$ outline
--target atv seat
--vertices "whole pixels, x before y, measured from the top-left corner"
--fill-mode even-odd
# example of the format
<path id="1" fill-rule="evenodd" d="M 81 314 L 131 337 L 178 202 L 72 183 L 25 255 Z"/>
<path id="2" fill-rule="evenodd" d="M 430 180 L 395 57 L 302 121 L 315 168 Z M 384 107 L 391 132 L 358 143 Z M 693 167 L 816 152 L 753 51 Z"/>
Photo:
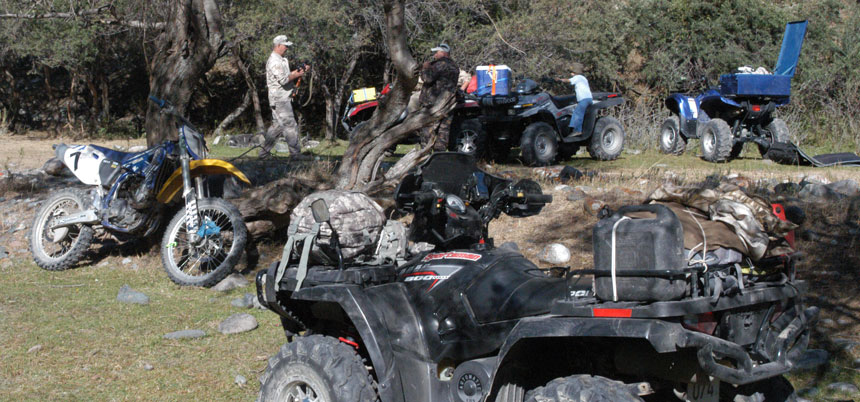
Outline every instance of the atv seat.
<path id="1" fill-rule="evenodd" d="M 569 95 L 561 96 L 557 97 L 551 96 L 551 99 L 557 108 L 561 109 L 577 102 L 575 93 L 574 95 Z"/>

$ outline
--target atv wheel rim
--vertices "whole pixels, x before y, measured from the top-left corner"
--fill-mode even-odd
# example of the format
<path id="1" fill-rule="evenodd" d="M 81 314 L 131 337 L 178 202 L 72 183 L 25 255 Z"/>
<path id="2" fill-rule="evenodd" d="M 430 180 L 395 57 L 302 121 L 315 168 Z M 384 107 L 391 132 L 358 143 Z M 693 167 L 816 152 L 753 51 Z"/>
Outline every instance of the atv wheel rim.
<path id="1" fill-rule="evenodd" d="M 71 251 L 78 240 L 80 233 L 80 226 L 76 225 L 68 227 L 53 229 L 50 228 L 61 218 L 82 210 L 74 199 L 68 198 L 62 198 L 54 201 L 51 205 L 46 208 L 45 219 L 40 219 L 33 233 L 38 234 L 38 239 L 36 239 L 37 249 L 33 251 L 39 253 L 43 259 L 54 260 L 58 260 L 62 259 Z"/>
<path id="2" fill-rule="evenodd" d="M 677 140 L 677 133 L 674 128 L 668 127 L 664 127 L 661 133 L 661 144 L 664 150 L 672 150 Z"/>
<path id="3" fill-rule="evenodd" d="M 604 149 L 607 153 L 614 154 L 618 152 L 621 145 L 621 137 L 620 132 L 614 128 L 610 128 L 605 130 L 602 139 L 602 144 Z"/>
<path id="4" fill-rule="evenodd" d="M 472 155 L 476 154 L 477 148 L 477 140 L 478 134 L 475 132 L 470 130 L 462 131 L 458 143 L 457 151 L 461 153 Z"/>
<path id="5" fill-rule="evenodd" d="M 311 385 L 301 381 L 294 381 L 286 385 L 284 390 L 285 402 L 313 402 L 322 401 L 318 393 Z"/>
<path id="6" fill-rule="evenodd" d="M 709 130 L 705 132 L 702 138 L 702 146 L 704 154 L 709 155 L 713 154 L 715 147 L 716 135 L 713 131 Z"/>
<path id="7" fill-rule="evenodd" d="M 545 160 L 551 156 L 550 153 L 552 148 L 551 144 L 552 140 L 545 135 L 538 135 L 534 143 L 535 153 L 539 158 L 541 160 Z"/>

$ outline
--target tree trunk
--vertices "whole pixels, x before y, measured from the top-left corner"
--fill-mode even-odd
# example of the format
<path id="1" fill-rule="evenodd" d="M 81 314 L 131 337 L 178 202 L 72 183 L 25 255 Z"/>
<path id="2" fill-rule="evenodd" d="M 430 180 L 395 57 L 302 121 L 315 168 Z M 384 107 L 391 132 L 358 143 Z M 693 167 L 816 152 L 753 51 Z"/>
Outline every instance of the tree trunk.
<path id="1" fill-rule="evenodd" d="M 243 59 L 241 49 L 234 49 L 234 54 L 236 57 L 236 65 L 242 73 L 248 87 L 249 95 L 254 107 L 254 115 L 257 133 L 258 134 L 263 134 L 266 130 L 262 115 L 258 91 L 255 82 L 248 69 L 246 64 Z"/>
<path id="2" fill-rule="evenodd" d="M 156 40 L 156 51 L 151 60 L 150 67 L 150 94 L 162 99 L 170 101 L 179 113 L 184 115 L 195 85 L 203 74 L 213 66 L 224 44 L 221 28 L 221 15 L 215 0 L 171 0 L 170 18 L 164 30 Z M 166 139 L 177 139 L 177 133 L 169 116 L 159 113 L 159 108 L 153 102 L 148 102 L 146 118 L 147 145 L 152 146 Z"/>
<path id="3" fill-rule="evenodd" d="M 408 47 L 404 13 L 404 0 L 385 0 L 384 7 L 387 30 L 387 45 L 395 76 L 390 92 L 380 100 L 379 106 L 367 124 L 357 131 L 345 152 L 337 173 L 336 187 L 341 189 L 358 190 L 372 193 L 384 187 L 392 186 L 409 170 L 426 159 L 432 147 L 432 141 L 425 148 L 412 151 L 402 158 L 383 177 L 378 177 L 379 168 L 388 148 L 405 140 L 412 132 L 438 121 L 453 108 L 455 101 L 453 93 L 445 95 L 432 101 L 432 106 L 419 109 L 398 123 L 399 118 L 406 110 L 411 92 L 417 82 L 417 65 Z"/>
<path id="4" fill-rule="evenodd" d="M 106 121 L 110 120 L 110 107 L 109 84 L 109 79 L 106 74 L 102 73 L 100 76 L 100 83 L 101 95 L 102 99 L 101 112 L 102 120 Z"/>
<path id="5" fill-rule="evenodd" d="M 250 106 L 251 102 L 251 90 L 249 89 L 245 94 L 243 98 L 242 103 L 221 122 L 215 130 L 214 133 L 215 136 L 222 135 L 223 129 L 230 125 L 234 121 Z"/>
<path id="6" fill-rule="evenodd" d="M 340 79 L 336 82 L 334 91 L 330 91 L 329 87 L 324 84 L 323 87 L 325 96 L 326 110 L 326 127 L 325 140 L 336 140 L 343 101 L 347 85 L 353 74 L 361 53 L 355 51 L 350 58 L 346 69 Z"/>

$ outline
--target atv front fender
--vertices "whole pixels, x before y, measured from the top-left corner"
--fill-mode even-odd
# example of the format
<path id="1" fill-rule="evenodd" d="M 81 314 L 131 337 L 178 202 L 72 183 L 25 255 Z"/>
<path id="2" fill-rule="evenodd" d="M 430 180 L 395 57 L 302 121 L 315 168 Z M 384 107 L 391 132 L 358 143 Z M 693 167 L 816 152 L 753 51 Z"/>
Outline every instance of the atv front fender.
<path id="1" fill-rule="evenodd" d="M 338 285 L 307 287 L 291 294 L 289 299 L 314 302 L 330 302 L 339 305 L 347 315 L 355 327 L 368 354 L 377 376 L 379 397 L 381 401 L 403 401 L 403 389 L 393 350 L 384 320 L 376 311 L 376 304 L 358 285 Z M 257 286 L 258 298 L 264 306 L 284 317 L 285 312 L 278 299 L 279 292 L 274 289 L 276 264 L 272 268 L 257 274 Z"/>
<path id="2" fill-rule="evenodd" d="M 233 165 L 225 161 L 214 159 L 202 159 L 190 161 L 191 178 L 203 175 L 231 175 L 237 178 L 246 184 L 251 185 L 249 179 L 239 170 Z M 158 202 L 166 204 L 173 200 L 182 188 L 182 172 L 181 168 L 177 168 L 166 181 L 157 196 Z"/>

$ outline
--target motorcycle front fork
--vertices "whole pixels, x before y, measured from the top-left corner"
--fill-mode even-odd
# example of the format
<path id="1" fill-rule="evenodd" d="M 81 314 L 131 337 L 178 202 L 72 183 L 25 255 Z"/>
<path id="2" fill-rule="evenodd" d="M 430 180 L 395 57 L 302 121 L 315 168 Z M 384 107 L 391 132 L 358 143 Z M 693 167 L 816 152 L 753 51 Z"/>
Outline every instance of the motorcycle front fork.
<path id="1" fill-rule="evenodd" d="M 204 190 L 203 177 L 197 176 L 192 183 L 190 168 L 190 157 L 184 152 L 180 159 L 182 171 L 183 189 L 183 198 L 185 203 L 186 229 L 189 236 L 189 240 L 192 244 L 196 244 L 199 240 L 197 233 L 200 227 L 200 219 L 198 205 L 197 206 L 198 199 L 205 198 Z"/>

